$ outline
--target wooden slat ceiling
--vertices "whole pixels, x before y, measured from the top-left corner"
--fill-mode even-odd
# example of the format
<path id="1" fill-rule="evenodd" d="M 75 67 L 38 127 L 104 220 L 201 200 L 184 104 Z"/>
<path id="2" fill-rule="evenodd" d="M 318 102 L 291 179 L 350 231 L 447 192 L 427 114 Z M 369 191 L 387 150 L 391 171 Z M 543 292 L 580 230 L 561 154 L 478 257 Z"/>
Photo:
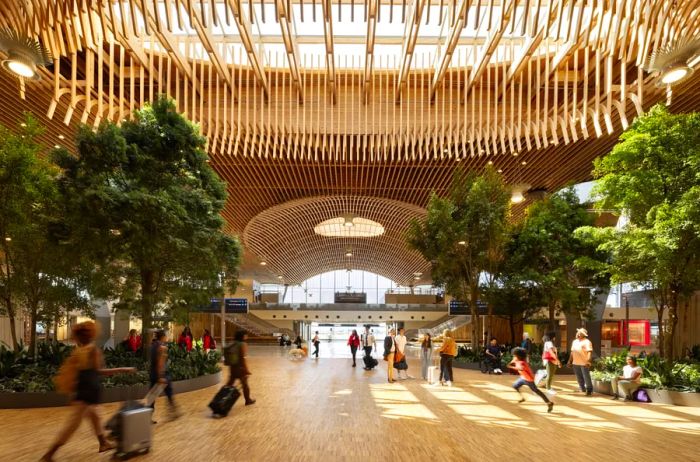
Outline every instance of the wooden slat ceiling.
<path id="1" fill-rule="evenodd" d="M 501 171 L 507 183 L 552 191 L 568 183 L 590 179 L 591 161 L 609 150 L 619 134 L 637 114 L 669 96 L 643 68 L 652 50 L 700 34 L 700 0 L 675 1 L 637 0 L 409 0 L 321 1 L 264 0 L 265 8 L 236 0 L 7 0 L 0 3 L 0 24 L 39 39 L 54 55 L 54 65 L 41 69 L 42 80 L 24 82 L 0 72 L 1 122 L 14 125 L 23 110 L 33 111 L 48 128 L 44 143 L 69 145 L 76 124 L 129 118 L 131 111 L 159 94 L 170 95 L 207 138 L 212 167 L 229 183 L 229 198 L 224 213 L 229 231 L 242 236 L 247 249 L 242 274 L 266 282 L 296 283 L 313 274 L 340 268 L 368 269 L 408 285 L 414 272 L 427 273 L 428 264 L 401 246 L 407 220 L 422 214 L 431 190 L 444 194 L 456 165 L 479 170 L 489 163 Z M 314 224 L 349 212 L 378 221 L 388 229 L 384 237 L 361 240 L 321 238 L 313 234 Z M 688 81 L 674 88 L 671 108 L 678 111 L 698 110 L 700 72 Z M 395 23 L 402 24 L 403 37 L 387 33 Z M 343 253 L 350 246 L 356 256 L 349 263 Z M 527 202 L 513 209 L 517 219 Z"/>

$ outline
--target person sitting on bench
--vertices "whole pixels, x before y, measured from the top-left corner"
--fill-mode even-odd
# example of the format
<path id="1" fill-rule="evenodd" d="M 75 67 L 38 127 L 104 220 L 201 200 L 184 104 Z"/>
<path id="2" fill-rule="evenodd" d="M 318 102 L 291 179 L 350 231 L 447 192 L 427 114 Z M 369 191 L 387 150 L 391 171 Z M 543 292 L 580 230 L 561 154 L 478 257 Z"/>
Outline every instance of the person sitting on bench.
<path id="1" fill-rule="evenodd" d="M 613 394 L 613 400 L 619 399 L 618 390 L 622 392 L 625 401 L 629 401 L 632 400 L 632 395 L 641 385 L 642 368 L 637 365 L 636 357 L 630 355 L 626 357 L 627 365 L 624 366 L 622 376 L 614 377 L 611 382 Z"/>

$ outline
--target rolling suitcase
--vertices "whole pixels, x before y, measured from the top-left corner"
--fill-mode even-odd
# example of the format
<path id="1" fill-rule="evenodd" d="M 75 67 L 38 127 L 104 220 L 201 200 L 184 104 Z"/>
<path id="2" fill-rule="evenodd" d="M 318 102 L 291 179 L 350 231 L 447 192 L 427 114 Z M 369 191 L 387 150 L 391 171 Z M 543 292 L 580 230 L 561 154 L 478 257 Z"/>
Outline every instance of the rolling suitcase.
<path id="1" fill-rule="evenodd" d="M 235 403 L 239 398 L 241 394 L 239 390 L 235 387 L 223 386 L 217 393 L 209 404 L 209 406 L 214 415 L 224 417 L 228 414 Z"/>
<path id="2" fill-rule="evenodd" d="M 371 356 L 364 356 L 363 359 L 364 364 L 366 369 L 370 370 L 377 366 L 378 364 L 378 360 L 377 360 Z"/>
<path id="3" fill-rule="evenodd" d="M 149 407 L 141 407 L 137 409 L 126 410 L 120 413 L 120 434 L 117 443 L 117 448 L 116 457 L 122 459 L 130 457 L 137 454 L 142 454 L 146 453 L 150 450 L 152 438 L 152 419 L 153 409 Z"/>
<path id="4" fill-rule="evenodd" d="M 437 361 L 435 361 L 434 365 L 429 367 L 427 373 L 427 380 L 429 384 L 434 384 L 438 382 L 439 381 L 440 373 L 440 368 Z"/>

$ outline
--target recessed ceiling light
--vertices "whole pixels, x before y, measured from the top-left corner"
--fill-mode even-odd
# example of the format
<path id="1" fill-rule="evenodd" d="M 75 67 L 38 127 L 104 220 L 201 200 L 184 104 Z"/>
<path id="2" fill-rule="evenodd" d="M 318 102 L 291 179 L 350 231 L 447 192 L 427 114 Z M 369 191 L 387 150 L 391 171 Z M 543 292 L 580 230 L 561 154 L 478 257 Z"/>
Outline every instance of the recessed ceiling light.
<path id="1" fill-rule="evenodd" d="M 266 266 L 267 264 L 267 262 L 265 261 L 261 261 L 259 264 L 262 266 Z"/>
<path id="2" fill-rule="evenodd" d="M 58 137 L 60 140 L 64 140 L 65 138 L 65 136 L 61 134 L 59 134 Z"/>
<path id="3" fill-rule="evenodd" d="M 353 255 L 352 251 L 348 250 L 347 252 L 346 250 L 345 256 L 348 257 L 352 257 Z"/>
<path id="4" fill-rule="evenodd" d="M 521 164 L 521 165 L 525 166 L 523 165 L 527 165 L 527 162 L 526 161 L 522 161 Z"/>
<path id="5" fill-rule="evenodd" d="M 9 242 L 13 239 L 9 236 L 6 236 L 5 239 L 5 241 Z"/>
<path id="6" fill-rule="evenodd" d="M 489 165 L 493 165 L 493 161 L 490 160 L 486 163 Z"/>
<path id="7" fill-rule="evenodd" d="M 466 241 L 460 241 L 459 240 L 458 245 L 462 245 L 462 246 L 466 245 Z"/>
<path id="8" fill-rule="evenodd" d="M 420 272 L 414 272 L 413 275 L 416 276 L 420 276 L 424 273 Z"/>
<path id="9" fill-rule="evenodd" d="M 57 144 L 53 146 L 55 147 L 53 148 L 59 149 L 61 146 Z"/>
<path id="10" fill-rule="evenodd" d="M 27 127 L 27 124 L 23 122 L 19 125 L 24 128 L 25 127 Z"/>
<path id="11" fill-rule="evenodd" d="M 422 278 L 419 276 L 414 276 L 414 280 L 419 280 Z"/>
<path id="12" fill-rule="evenodd" d="M 512 155 L 514 156 L 518 156 L 518 152 L 513 152 Z"/>
<path id="13" fill-rule="evenodd" d="M 501 173 L 504 171 L 501 169 L 496 170 L 499 172 L 497 173 Z"/>
<path id="14" fill-rule="evenodd" d="M 283 276 L 279 275 L 278 277 L 277 275 L 277 279 L 281 280 L 282 278 L 283 280 Z"/>

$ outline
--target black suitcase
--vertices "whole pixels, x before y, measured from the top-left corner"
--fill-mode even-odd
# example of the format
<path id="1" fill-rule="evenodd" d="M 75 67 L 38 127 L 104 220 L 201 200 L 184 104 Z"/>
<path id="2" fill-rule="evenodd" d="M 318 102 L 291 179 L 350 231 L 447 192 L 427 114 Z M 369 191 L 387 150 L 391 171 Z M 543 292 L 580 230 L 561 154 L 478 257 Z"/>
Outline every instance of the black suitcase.
<path id="1" fill-rule="evenodd" d="M 227 416 L 231 409 L 239 398 L 241 394 L 239 390 L 235 387 L 223 386 L 217 393 L 209 404 L 210 409 L 212 410 L 213 414 L 223 417 Z"/>
<path id="2" fill-rule="evenodd" d="M 365 366 L 366 369 L 371 369 L 377 366 L 378 364 L 378 360 L 370 356 L 364 356 L 363 359 Z"/>

